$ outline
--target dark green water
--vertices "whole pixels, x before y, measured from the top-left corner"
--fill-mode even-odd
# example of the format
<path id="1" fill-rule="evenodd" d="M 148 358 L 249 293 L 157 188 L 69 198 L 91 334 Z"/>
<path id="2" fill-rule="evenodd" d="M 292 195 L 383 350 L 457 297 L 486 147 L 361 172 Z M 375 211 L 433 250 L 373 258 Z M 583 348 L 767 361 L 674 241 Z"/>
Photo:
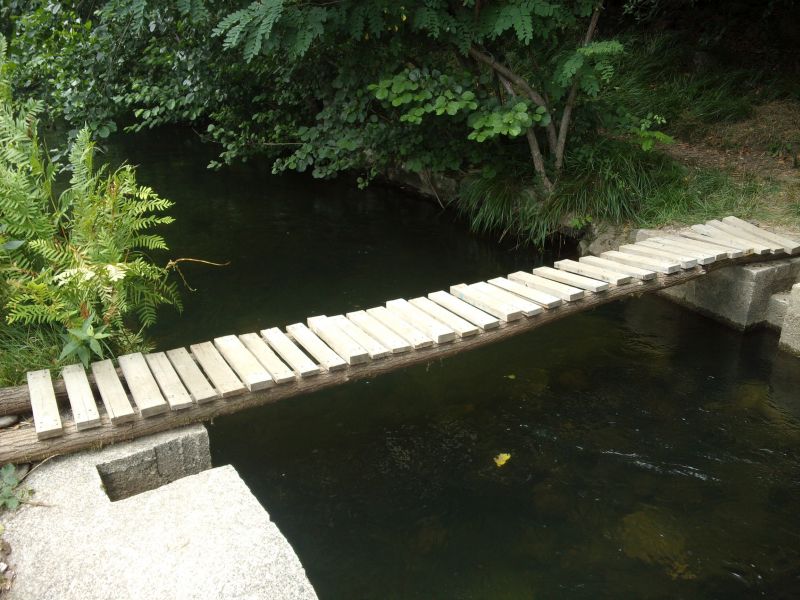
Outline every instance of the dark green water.
<path id="1" fill-rule="evenodd" d="M 233 464 L 295 548 L 320 598 L 795 598 L 800 592 L 800 363 L 776 351 L 776 336 L 765 332 L 742 335 L 654 297 L 644 297 L 575 316 L 505 342 L 441 361 L 218 419 L 209 427 L 215 465 Z M 256 166 L 211 174 L 205 168 L 209 153 L 181 133 L 123 139 L 111 152 L 141 166 L 139 178 L 178 203 L 173 212 L 179 221 L 167 234 L 175 255 L 232 262 L 224 269 L 187 267 L 184 274 L 198 292 L 187 294 L 184 316 L 164 315 L 155 337 L 162 348 L 293 322 L 314 314 L 334 314 L 534 265 L 540 258 L 472 236 L 451 215 L 383 188 L 360 193 L 343 184 L 317 182 L 301 177 L 273 178 Z M 492 459 L 502 452 L 511 456 L 501 468 Z"/>

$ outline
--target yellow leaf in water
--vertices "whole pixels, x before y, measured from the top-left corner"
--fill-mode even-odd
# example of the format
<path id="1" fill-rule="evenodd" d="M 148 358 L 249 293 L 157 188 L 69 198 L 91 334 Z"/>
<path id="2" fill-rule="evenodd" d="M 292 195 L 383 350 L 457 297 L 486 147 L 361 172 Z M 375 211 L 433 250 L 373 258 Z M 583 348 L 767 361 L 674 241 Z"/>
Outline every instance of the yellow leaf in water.
<path id="1" fill-rule="evenodd" d="M 511 458 L 511 453 L 500 453 L 493 459 L 497 467 L 501 467 L 505 465 L 507 461 Z"/>

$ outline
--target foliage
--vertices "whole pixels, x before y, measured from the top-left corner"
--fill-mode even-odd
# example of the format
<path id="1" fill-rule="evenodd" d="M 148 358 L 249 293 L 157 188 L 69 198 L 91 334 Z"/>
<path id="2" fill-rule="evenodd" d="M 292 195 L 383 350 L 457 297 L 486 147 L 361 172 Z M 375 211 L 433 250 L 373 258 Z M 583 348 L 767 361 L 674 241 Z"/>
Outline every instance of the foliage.
<path id="1" fill-rule="evenodd" d="M 138 341 L 128 329 L 153 325 L 159 305 L 181 306 L 176 286 L 169 278 L 168 269 L 155 265 L 146 252 L 166 250 L 165 240 L 152 229 L 173 222 L 170 217 L 159 215 L 172 205 L 151 189 L 137 184 L 133 167 L 126 165 L 114 171 L 94 167 L 95 148 L 87 128 L 80 130 L 70 148 L 66 168 L 70 175 L 60 195 L 55 193 L 58 165 L 51 160 L 39 137 L 38 116 L 42 108 L 40 100 L 15 104 L 6 78 L 2 77 L 4 42 L 0 37 L 0 220 L 0 304 L 6 325 L 64 329 L 73 337 L 81 337 L 78 345 L 69 337 L 61 359 L 75 354 L 86 363 L 85 347 L 101 355 L 99 340 L 104 339 L 127 346 Z M 98 328 L 91 325 L 95 317 L 102 323 Z"/>
<path id="2" fill-rule="evenodd" d="M 14 510 L 29 497 L 29 492 L 26 488 L 20 487 L 20 479 L 18 475 L 16 466 L 12 464 L 5 464 L 0 470 L 0 510 L 5 509 Z"/>
<path id="3" fill-rule="evenodd" d="M 80 328 L 69 328 L 66 334 L 62 334 L 65 344 L 59 357 L 59 361 L 70 359 L 73 355 L 78 357 L 87 368 L 92 354 L 102 359 L 104 355 L 103 348 L 105 345 L 104 339 L 110 337 L 111 333 L 106 333 L 107 325 L 102 325 L 95 328 L 92 324 L 95 315 L 89 315 L 83 322 Z"/>

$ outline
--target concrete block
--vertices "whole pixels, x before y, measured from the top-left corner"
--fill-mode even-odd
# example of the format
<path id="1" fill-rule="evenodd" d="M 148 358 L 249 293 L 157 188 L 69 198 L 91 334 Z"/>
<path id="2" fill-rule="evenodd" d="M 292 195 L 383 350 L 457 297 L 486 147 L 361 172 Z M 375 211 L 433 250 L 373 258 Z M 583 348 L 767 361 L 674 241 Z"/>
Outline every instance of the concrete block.
<path id="1" fill-rule="evenodd" d="M 38 505 L 26 505 L 16 512 L 4 514 L 5 538 L 11 545 L 16 577 L 8 598 L 12 600 L 109 600 L 292 599 L 316 599 L 316 595 L 293 549 L 231 466 L 209 469 L 208 436 L 201 424 L 154 435 L 101 450 L 52 459 L 30 474 L 25 483 L 34 490 Z M 112 503 L 104 489 L 100 465 L 122 490 L 140 492 Z M 122 482 L 126 469 L 134 481 L 152 476 L 161 481 L 178 478 L 155 489 L 141 491 L 141 483 L 127 485 Z"/>
<path id="2" fill-rule="evenodd" d="M 800 356 L 800 282 L 792 287 L 781 332 L 779 343 L 780 348 L 793 354 Z"/>
<path id="3" fill-rule="evenodd" d="M 767 308 L 767 312 L 765 318 L 765 324 L 775 329 L 779 330 L 782 328 L 789 302 L 790 292 L 781 292 L 770 297 Z"/>
<path id="4" fill-rule="evenodd" d="M 742 330 L 761 324 L 766 321 L 771 297 L 775 294 L 789 288 L 795 281 L 795 273 L 800 271 L 800 258 L 796 258 L 728 267 L 682 285 L 669 288 L 660 292 L 663 296 Z"/>

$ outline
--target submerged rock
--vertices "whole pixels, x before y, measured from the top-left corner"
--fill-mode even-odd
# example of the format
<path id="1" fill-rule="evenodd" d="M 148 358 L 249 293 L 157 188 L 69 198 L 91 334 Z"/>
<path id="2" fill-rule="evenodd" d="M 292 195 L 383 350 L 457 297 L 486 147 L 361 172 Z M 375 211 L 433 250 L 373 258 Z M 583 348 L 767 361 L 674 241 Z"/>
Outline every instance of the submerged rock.
<path id="1" fill-rule="evenodd" d="M 623 550 L 627 556 L 655 565 L 661 566 L 672 579 L 695 579 L 696 575 L 690 568 L 685 538 L 672 517 L 657 509 L 649 507 L 629 514 L 622 519 L 620 534 Z"/>

